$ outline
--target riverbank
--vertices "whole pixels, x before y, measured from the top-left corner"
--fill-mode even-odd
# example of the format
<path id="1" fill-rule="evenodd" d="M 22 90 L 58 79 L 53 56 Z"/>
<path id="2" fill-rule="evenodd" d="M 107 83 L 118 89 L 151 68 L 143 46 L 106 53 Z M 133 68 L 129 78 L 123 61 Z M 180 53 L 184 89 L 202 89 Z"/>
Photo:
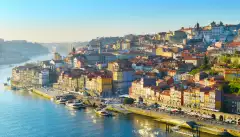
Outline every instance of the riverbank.
<path id="1" fill-rule="evenodd" d="M 195 121 L 197 120 L 185 118 L 180 116 L 175 116 L 162 112 L 158 112 L 151 110 L 144 110 L 139 108 L 127 106 L 120 107 L 123 105 L 119 105 L 117 106 L 110 104 L 112 105 L 107 105 L 107 109 L 110 111 L 119 112 L 117 113 L 127 114 L 132 113 L 146 116 L 151 117 L 158 121 L 162 123 L 166 123 L 184 128 L 189 129 L 191 130 L 192 128 L 187 122 L 191 121 Z M 219 136 L 227 134 L 226 133 L 226 131 L 232 135 L 235 136 L 240 136 L 240 131 L 225 128 L 215 125 L 207 124 L 203 121 L 197 121 L 196 124 L 201 126 L 200 131 L 206 133 Z M 31 91 L 36 94 L 50 100 L 51 99 L 62 94 L 56 91 L 47 90 L 43 88 L 39 88 L 41 89 L 32 89 Z M 98 106 L 102 103 L 100 99 L 99 98 L 89 97 L 84 97 L 79 95 L 75 95 L 77 99 L 81 99 L 86 105 L 91 106 Z"/>
<path id="2" fill-rule="evenodd" d="M 190 122 L 185 118 L 181 118 L 180 116 L 170 116 L 169 114 L 163 113 L 158 112 L 150 110 L 144 110 L 139 108 L 127 106 L 123 106 L 122 110 L 120 106 L 117 107 L 112 105 L 108 105 L 107 108 L 110 111 L 119 112 L 117 113 L 127 114 L 132 113 L 146 116 L 154 118 L 155 120 L 160 122 L 163 123 L 168 123 L 168 124 L 177 126 L 191 130 L 193 128 L 186 122 Z M 229 129 L 228 128 L 225 132 L 225 128 L 220 127 L 216 125 L 210 125 L 200 121 L 201 122 L 197 121 L 196 124 L 199 125 L 200 125 L 200 131 L 206 133 L 219 136 L 226 135 L 227 132 L 234 136 L 240 136 L 240 131 Z M 87 97 L 77 96 L 77 98 L 82 100 L 85 103 L 90 106 L 94 106 L 94 105 L 98 106 L 102 102 L 98 99 Z M 53 94 L 49 94 L 52 92 L 48 92 L 41 90 L 43 89 L 34 89 L 31 91 L 36 94 L 45 98 L 50 99 L 54 98 Z"/>
<path id="3" fill-rule="evenodd" d="M 45 98 L 50 99 L 51 99 L 55 97 L 47 93 L 40 89 L 32 89 L 31 91 L 36 94 Z"/>
<path id="4" fill-rule="evenodd" d="M 128 114 L 132 113 L 127 110 L 121 107 L 123 106 L 119 105 L 118 106 L 116 105 L 108 105 L 106 109 L 110 111 L 111 111 L 124 114 Z"/>
<path id="5" fill-rule="evenodd" d="M 150 117 L 157 119 L 155 120 L 161 122 L 166 123 L 177 126 L 189 129 L 192 129 L 192 127 L 186 123 L 189 122 L 185 119 L 180 117 L 174 116 L 169 116 L 168 114 L 156 112 L 151 110 L 144 110 L 139 108 L 127 106 L 124 106 L 127 110 L 133 113 Z M 200 130 L 202 132 L 209 133 L 207 134 L 220 135 L 225 135 L 226 133 L 224 128 L 220 127 L 216 125 L 212 125 L 206 124 L 203 122 L 196 122 L 196 124 L 201 125 Z M 240 131 L 236 130 L 228 129 L 226 129 L 226 131 L 230 134 L 234 136 L 240 136 Z"/>

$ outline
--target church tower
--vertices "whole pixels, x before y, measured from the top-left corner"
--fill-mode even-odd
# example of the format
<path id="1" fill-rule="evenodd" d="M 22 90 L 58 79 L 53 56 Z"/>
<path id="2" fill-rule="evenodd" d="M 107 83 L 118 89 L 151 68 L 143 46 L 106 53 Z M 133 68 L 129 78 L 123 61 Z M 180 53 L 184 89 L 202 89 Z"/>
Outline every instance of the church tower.
<path id="1" fill-rule="evenodd" d="M 102 53 L 102 49 L 103 45 L 101 41 L 99 41 L 98 44 L 99 48 L 98 53 L 101 54 Z"/>

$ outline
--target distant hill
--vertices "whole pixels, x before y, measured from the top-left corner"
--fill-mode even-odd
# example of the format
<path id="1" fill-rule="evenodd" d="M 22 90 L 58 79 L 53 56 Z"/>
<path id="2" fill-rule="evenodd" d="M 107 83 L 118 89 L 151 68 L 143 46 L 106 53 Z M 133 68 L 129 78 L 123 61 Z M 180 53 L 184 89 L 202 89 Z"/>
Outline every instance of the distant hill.
<path id="1" fill-rule="evenodd" d="M 62 43 L 42 43 L 43 46 L 49 49 L 49 51 L 55 50 L 61 54 L 62 55 L 66 55 L 70 52 L 71 48 L 72 47 L 73 47 L 77 48 L 86 46 L 88 43 L 89 42 L 64 42 Z"/>
<path id="2" fill-rule="evenodd" d="M 9 41 L 5 41 L 1 39 L 0 42 L 0 65 L 4 64 L 8 64 L 19 63 L 27 60 L 32 57 L 49 53 L 49 50 L 45 47 L 41 45 L 42 44 L 28 42 L 24 40 L 17 40 Z"/>
<path id="3" fill-rule="evenodd" d="M 100 41 L 101 41 L 103 45 L 107 45 L 112 44 L 116 42 L 122 38 L 120 37 L 102 37 L 98 39 L 92 39 L 89 43 L 89 45 L 97 45 L 99 40 Z"/>

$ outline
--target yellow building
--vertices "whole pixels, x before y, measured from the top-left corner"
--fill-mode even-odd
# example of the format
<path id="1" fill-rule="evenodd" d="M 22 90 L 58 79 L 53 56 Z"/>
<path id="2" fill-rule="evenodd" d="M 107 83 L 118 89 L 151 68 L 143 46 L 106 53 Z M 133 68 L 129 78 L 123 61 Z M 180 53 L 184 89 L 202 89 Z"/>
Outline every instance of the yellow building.
<path id="1" fill-rule="evenodd" d="M 189 90 L 184 90 L 183 103 L 184 106 L 187 107 L 191 107 L 192 105 L 191 95 L 191 91 Z"/>
<path id="2" fill-rule="evenodd" d="M 84 79 L 86 80 L 85 83 L 86 83 L 85 87 L 87 90 L 91 90 L 96 91 L 97 89 L 97 77 L 93 76 L 88 76 Z"/>
<path id="3" fill-rule="evenodd" d="M 116 81 L 123 81 L 123 72 L 121 71 L 114 71 L 113 74 L 113 80 Z"/>
<path id="4" fill-rule="evenodd" d="M 146 95 L 146 91 L 143 86 L 143 82 L 138 80 L 135 81 L 134 82 L 133 80 L 132 85 L 129 90 L 129 96 L 132 98 L 138 99 L 140 97 L 144 98 Z"/>
<path id="5" fill-rule="evenodd" d="M 59 53 L 55 52 L 54 55 L 54 60 L 62 60 L 62 57 Z"/>
<path id="6" fill-rule="evenodd" d="M 191 100 L 191 103 L 193 108 L 200 108 L 200 88 L 193 88 L 191 93 L 190 91 Z"/>
<path id="7" fill-rule="evenodd" d="M 105 96 L 111 96 L 112 94 L 112 77 L 110 76 L 104 75 L 100 75 L 102 76 L 98 76 L 96 82 L 96 87 L 97 91 L 99 94 L 100 95 L 107 97 Z"/>
<path id="8" fill-rule="evenodd" d="M 160 34 L 156 34 L 154 37 L 155 40 L 161 40 L 161 38 Z"/>
<path id="9" fill-rule="evenodd" d="M 167 32 L 165 36 L 165 40 L 169 40 L 172 35 L 173 37 L 173 32 L 169 31 L 170 32 Z"/>
<path id="10" fill-rule="evenodd" d="M 173 57 L 173 52 L 169 51 L 170 50 L 162 47 L 158 47 L 156 50 L 156 55 L 160 56 L 169 57 Z"/>
<path id="11" fill-rule="evenodd" d="M 116 62 L 109 62 L 108 65 L 108 69 L 109 71 L 113 71 L 113 64 Z"/>
<path id="12" fill-rule="evenodd" d="M 176 87 L 171 87 L 170 90 L 170 97 L 171 99 L 170 104 L 173 106 L 182 106 L 183 104 L 183 91 L 179 89 L 174 88 Z"/>
<path id="13" fill-rule="evenodd" d="M 131 98 L 135 98 L 137 101 L 139 98 L 139 97 L 143 98 L 144 103 L 150 104 L 157 103 L 168 105 L 169 105 L 170 101 L 170 95 L 169 90 L 164 91 L 160 91 L 160 88 L 155 86 L 145 87 L 143 85 L 143 81 L 141 80 L 137 80 L 133 82 L 132 81 L 132 85 L 129 90 L 129 94 Z"/>
<path id="14" fill-rule="evenodd" d="M 127 50 L 131 48 L 130 43 L 129 41 L 124 41 L 126 42 L 121 42 L 121 46 L 122 50 Z"/>
<path id="15" fill-rule="evenodd" d="M 183 105 L 187 107 L 194 108 L 202 109 L 213 110 L 221 110 L 222 106 L 222 91 L 217 90 L 209 87 L 200 87 L 202 88 L 197 88 L 189 89 L 185 91 L 184 92 L 184 103 Z"/>
<path id="16" fill-rule="evenodd" d="M 160 95 L 159 102 L 162 104 L 164 104 L 168 106 L 171 104 L 170 91 L 169 90 L 165 90 L 161 92 Z"/>

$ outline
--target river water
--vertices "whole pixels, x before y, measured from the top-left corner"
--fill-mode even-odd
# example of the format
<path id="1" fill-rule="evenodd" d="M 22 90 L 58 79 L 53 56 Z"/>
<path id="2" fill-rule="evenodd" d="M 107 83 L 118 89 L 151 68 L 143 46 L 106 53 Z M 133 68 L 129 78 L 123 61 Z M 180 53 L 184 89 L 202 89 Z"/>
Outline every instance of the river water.
<path id="1" fill-rule="evenodd" d="M 165 129 L 165 125 L 161 123 L 157 122 L 150 118 L 138 115 L 131 114 L 129 115 L 116 114 L 116 116 L 112 117 L 105 117 L 97 116 L 91 108 L 88 108 L 84 110 L 71 110 L 67 108 L 63 105 L 55 104 L 55 103 L 28 92 L 20 91 L 11 91 L 5 90 L 2 83 L 6 81 L 7 77 L 11 77 L 11 70 L 12 66 L 0 66 L 0 136 L 3 137 L 136 137 L 140 136 L 145 137 L 166 137 L 164 136 L 180 137 L 184 135 L 174 134 L 172 133 L 167 135 L 164 131 Z M 52 59 L 50 54 L 45 56 L 39 57 L 33 59 L 27 62 L 41 60 Z M 206 137 L 211 135 L 207 135 L 201 134 Z"/>

